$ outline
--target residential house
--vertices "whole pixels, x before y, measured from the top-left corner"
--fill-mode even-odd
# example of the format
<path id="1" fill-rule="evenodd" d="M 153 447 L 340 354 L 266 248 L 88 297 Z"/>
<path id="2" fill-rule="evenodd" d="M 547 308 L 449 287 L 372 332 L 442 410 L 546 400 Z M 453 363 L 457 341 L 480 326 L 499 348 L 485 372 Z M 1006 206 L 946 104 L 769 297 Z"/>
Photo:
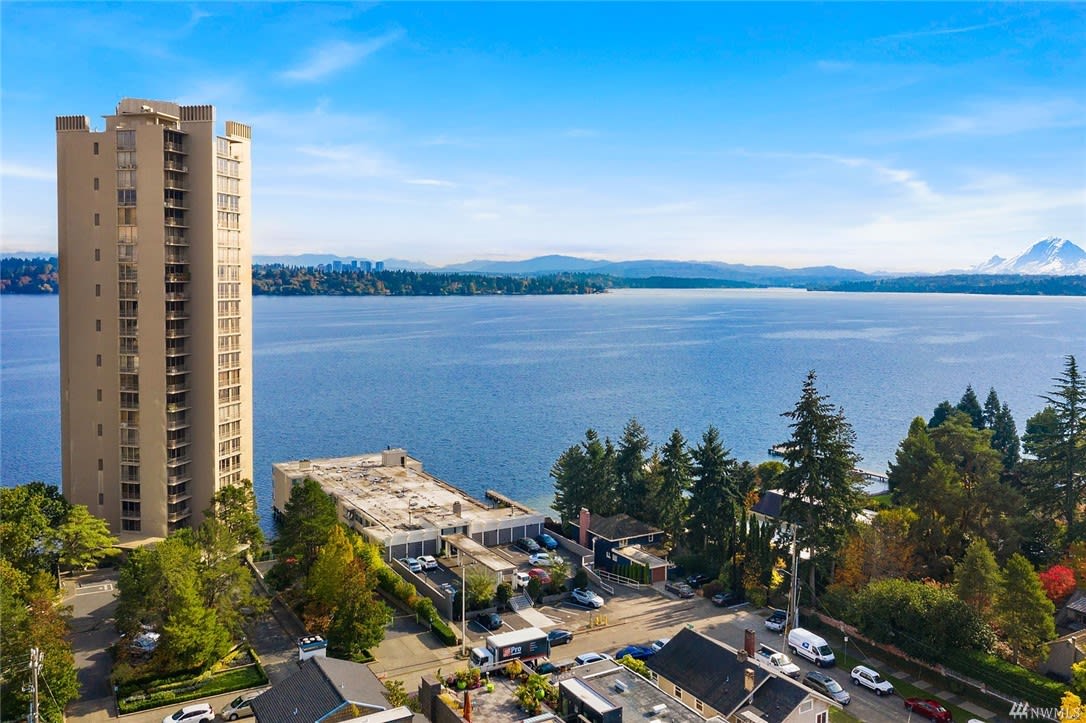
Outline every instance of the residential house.
<path id="1" fill-rule="evenodd" d="M 386 697 L 386 690 L 383 684 L 366 665 L 325 657 L 313 657 L 302 662 L 297 672 L 254 699 L 252 709 L 258 723 L 298 723 L 302 721 L 317 723 L 409 723 L 425 720 L 417 717 L 406 707 L 391 707 Z"/>
<path id="2" fill-rule="evenodd" d="M 655 655 L 645 661 L 656 683 L 661 690 L 709 720 L 715 717 L 736 723 L 828 723 L 832 701 L 796 682 L 761 666 L 754 658 L 753 651 L 739 650 L 685 627 L 678 633 Z M 749 633 L 749 647 L 754 648 L 754 634 Z"/>
<path id="3" fill-rule="evenodd" d="M 592 515 L 589 510 L 582 508 L 577 523 L 572 525 L 575 539 L 583 546 L 593 550 L 594 570 L 630 577 L 639 582 L 653 583 L 665 581 L 670 564 L 664 556 L 662 546 L 666 539 L 665 533 L 660 529 L 622 513 L 608 517 Z M 639 567 L 647 569 L 647 580 L 634 578 L 635 572 Z"/>

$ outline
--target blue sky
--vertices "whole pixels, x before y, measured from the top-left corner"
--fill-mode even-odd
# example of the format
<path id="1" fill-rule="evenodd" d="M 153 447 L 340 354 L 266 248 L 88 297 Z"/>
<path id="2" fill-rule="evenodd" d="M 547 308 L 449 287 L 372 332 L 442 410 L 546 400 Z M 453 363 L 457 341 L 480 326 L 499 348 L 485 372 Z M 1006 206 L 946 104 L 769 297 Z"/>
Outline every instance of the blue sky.
<path id="1" fill-rule="evenodd" d="M 971 266 L 996 253 L 1009 257 L 1049 234 L 1086 243 L 1086 4 L 604 4 L 2 3 L 1 79 L 2 251 L 55 250 L 55 115 L 86 114 L 98 125 L 124 96 L 215 104 L 218 118 L 248 122 L 254 129 L 254 254 L 321 252 L 444 263 L 479 258 L 523 258 L 550 253 L 614 259 L 669 258 L 786 265 L 834 264 L 867 270 L 941 270 Z"/>

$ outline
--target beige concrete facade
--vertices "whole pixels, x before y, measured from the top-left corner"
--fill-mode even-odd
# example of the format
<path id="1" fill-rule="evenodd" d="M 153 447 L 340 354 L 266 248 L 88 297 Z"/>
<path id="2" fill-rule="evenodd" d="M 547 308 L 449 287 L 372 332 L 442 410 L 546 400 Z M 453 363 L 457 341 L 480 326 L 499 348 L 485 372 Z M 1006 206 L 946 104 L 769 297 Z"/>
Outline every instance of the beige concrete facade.
<path id="1" fill-rule="evenodd" d="M 171 531 L 199 523 L 217 488 L 252 478 L 251 177 L 249 126 L 227 120 L 222 136 L 215 133 L 214 108 L 209 105 L 185 106 L 158 100 L 122 99 L 101 132 L 93 130 L 87 116 L 61 116 L 56 119 L 60 295 L 62 464 L 63 490 L 68 499 L 106 520 L 125 544 L 165 537 Z"/>

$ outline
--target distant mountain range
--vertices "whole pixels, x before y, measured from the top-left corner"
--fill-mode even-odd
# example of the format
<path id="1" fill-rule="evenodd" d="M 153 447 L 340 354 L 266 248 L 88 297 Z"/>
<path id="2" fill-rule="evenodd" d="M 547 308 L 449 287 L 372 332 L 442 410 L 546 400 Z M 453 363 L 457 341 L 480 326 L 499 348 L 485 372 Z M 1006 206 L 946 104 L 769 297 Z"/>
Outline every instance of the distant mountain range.
<path id="1" fill-rule="evenodd" d="M 969 270 L 971 274 L 985 274 L 1058 275 L 1086 275 L 1086 251 L 1068 240 L 1056 237 L 1049 237 L 1038 242 L 1024 252 L 1009 259 L 1005 259 L 997 255 Z"/>
<path id="2" fill-rule="evenodd" d="M 856 270 L 827 266 L 792 269 L 775 266 L 754 266 L 716 262 L 661 260 L 606 261 L 559 255 L 549 255 L 518 261 L 475 260 L 438 267 L 419 262 L 388 259 L 384 261 L 386 268 L 436 272 L 523 275 L 535 275 L 561 273 L 603 274 L 623 278 L 638 278 L 661 277 L 734 281 L 759 285 L 802 286 L 809 283 L 823 283 L 862 280 L 872 276 Z M 300 266 L 314 266 L 338 261 L 348 264 L 353 258 L 318 254 L 305 254 L 296 256 L 254 256 L 253 261 L 258 264 L 276 263 Z"/>

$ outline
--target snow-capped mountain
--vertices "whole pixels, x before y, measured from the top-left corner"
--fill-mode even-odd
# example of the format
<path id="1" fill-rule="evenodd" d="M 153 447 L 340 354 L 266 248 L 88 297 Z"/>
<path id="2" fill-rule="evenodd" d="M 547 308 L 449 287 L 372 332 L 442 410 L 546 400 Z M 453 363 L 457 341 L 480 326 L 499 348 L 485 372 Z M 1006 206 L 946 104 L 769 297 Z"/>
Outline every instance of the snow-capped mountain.
<path id="1" fill-rule="evenodd" d="M 1070 241 L 1056 237 L 1050 237 L 1038 242 L 1024 252 L 1009 259 L 1004 259 L 997 255 L 985 262 L 972 268 L 970 273 L 985 274 L 1069 275 L 1079 275 L 1086 274 L 1086 251 Z"/>

